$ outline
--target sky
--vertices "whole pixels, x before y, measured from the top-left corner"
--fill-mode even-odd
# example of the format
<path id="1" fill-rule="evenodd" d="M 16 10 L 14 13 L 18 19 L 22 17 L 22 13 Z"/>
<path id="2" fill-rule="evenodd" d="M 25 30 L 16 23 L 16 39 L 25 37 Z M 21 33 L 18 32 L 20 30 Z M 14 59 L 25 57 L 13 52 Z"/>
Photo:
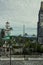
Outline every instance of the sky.
<path id="1" fill-rule="evenodd" d="M 6 27 L 5 26 L 5 22 L 8 22 L 6 21 L 10 22 L 10 24 L 13 28 L 14 29 L 13 34 L 17 34 L 15 35 L 19 34 L 23 34 L 23 25 L 25 25 L 25 32 L 31 35 L 32 34 L 37 34 L 37 29 L 38 15 L 41 3 L 41 1 L 43 1 L 43 0 L 4 0 L 0 0 L 0 28 Z"/>

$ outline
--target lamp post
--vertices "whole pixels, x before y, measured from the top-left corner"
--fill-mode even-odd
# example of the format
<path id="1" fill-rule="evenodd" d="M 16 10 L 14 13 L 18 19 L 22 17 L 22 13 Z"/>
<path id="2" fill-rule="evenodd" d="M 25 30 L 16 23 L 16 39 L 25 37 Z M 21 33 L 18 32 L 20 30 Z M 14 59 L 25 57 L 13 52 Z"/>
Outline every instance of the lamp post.
<path id="1" fill-rule="evenodd" d="M 11 50 L 12 46 L 10 46 L 10 65 L 11 65 Z"/>

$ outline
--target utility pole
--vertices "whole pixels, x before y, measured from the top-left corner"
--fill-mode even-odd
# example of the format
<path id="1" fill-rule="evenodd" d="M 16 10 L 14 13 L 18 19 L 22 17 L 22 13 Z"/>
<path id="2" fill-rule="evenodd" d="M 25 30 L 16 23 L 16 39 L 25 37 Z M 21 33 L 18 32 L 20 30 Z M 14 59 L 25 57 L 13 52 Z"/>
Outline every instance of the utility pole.
<path id="1" fill-rule="evenodd" d="M 10 46 L 10 65 L 11 65 L 11 52 L 12 46 Z"/>

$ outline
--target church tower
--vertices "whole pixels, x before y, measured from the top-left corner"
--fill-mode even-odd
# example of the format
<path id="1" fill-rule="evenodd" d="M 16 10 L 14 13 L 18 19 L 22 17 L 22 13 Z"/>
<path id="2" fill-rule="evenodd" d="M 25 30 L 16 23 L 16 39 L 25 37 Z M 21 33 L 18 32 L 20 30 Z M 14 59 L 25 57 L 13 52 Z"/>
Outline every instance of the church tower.
<path id="1" fill-rule="evenodd" d="M 38 21 L 38 25 L 37 32 L 38 42 L 41 44 L 43 44 L 43 2 L 41 2 L 41 6 L 39 12 Z"/>
<path id="2" fill-rule="evenodd" d="M 8 22 L 6 22 L 5 29 L 5 36 L 9 36 L 11 32 L 12 28 L 10 27 L 10 23 Z"/>

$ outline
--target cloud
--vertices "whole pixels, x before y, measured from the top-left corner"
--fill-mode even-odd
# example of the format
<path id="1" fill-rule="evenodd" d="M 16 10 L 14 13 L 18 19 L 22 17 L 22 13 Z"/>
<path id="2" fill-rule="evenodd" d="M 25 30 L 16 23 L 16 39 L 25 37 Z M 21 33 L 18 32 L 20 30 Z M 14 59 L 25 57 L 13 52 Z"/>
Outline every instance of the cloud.
<path id="1" fill-rule="evenodd" d="M 38 15 L 39 10 L 40 6 L 40 4 L 41 0 L 37 1 L 39 0 L 0 0 L 0 21 L 2 24 L 6 23 L 4 22 L 8 20 L 11 24 L 15 25 L 16 23 L 17 26 L 21 25 L 26 24 L 26 27 L 28 24 L 28 27 L 37 27 Z"/>

